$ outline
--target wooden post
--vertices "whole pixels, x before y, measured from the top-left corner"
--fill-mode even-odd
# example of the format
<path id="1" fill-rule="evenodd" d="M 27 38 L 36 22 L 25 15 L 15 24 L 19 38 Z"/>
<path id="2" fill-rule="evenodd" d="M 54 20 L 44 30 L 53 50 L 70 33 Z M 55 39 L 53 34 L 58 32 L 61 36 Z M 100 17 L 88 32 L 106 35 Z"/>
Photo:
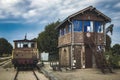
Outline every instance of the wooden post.
<path id="1" fill-rule="evenodd" d="M 81 68 L 85 68 L 85 45 L 82 45 L 81 58 Z"/>

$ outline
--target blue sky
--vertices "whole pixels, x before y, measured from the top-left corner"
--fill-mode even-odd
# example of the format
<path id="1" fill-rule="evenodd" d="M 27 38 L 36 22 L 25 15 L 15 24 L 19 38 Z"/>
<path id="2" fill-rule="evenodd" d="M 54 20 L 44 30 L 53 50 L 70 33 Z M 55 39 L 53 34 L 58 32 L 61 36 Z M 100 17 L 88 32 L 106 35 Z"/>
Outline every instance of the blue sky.
<path id="1" fill-rule="evenodd" d="M 64 19 L 71 14 L 72 14 L 91 5 L 95 7 L 103 13 L 110 17 L 112 20 L 112 22 L 107 24 L 106 27 L 111 24 L 114 24 L 114 29 L 112 37 L 112 45 L 118 43 L 120 44 L 120 35 L 119 37 L 120 31 L 120 27 L 119 23 L 120 19 L 120 1 L 118 0 L 0 0 L 0 37 L 2 37 L 6 38 L 9 42 L 13 44 L 13 40 L 22 39 L 23 39 L 26 33 L 29 40 L 30 39 L 37 37 L 40 32 L 44 30 L 45 25 L 58 20 L 59 19 L 62 21 Z"/>

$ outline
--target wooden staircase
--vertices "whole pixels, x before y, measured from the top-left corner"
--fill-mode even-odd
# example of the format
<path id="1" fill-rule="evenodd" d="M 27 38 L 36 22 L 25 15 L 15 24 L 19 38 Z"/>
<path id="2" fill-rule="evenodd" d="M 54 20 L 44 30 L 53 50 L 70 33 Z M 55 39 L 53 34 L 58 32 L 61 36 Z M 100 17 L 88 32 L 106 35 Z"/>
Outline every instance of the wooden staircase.
<path id="1" fill-rule="evenodd" d="M 111 68 L 110 64 L 107 63 L 109 62 L 107 62 L 105 57 L 103 53 L 104 52 L 101 47 L 101 49 L 98 49 L 99 45 L 98 47 L 94 42 L 93 46 L 95 46 L 95 49 L 92 48 L 91 44 L 88 44 L 93 53 L 93 54 L 95 57 L 96 64 L 98 68 L 100 68 L 102 73 L 105 73 L 107 69 L 108 70 L 109 70 L 110 73 L 113 73 Z"/>

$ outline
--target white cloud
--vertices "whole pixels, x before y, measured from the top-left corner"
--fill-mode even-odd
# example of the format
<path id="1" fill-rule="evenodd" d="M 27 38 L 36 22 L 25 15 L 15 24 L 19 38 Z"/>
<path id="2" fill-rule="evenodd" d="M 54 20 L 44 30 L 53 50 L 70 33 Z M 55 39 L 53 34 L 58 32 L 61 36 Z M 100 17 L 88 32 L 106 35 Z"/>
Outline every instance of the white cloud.
<path id="1" fill-rule="evenodd" d="M 27 33 L 27 39 L 32 39 L 37 37 L 37 34 L 35 33 Z"/>
<path id="2" fill-rule="evenodd" d="M 8 18 L 23 19 L 19 21 L 13 21 L 15 20 L 9 21 L 3 21 L 3 23 L 19 23 L 17 22 L 26 23 L 31 23 L 35 22 L 39 24 L 45 25 L 51 22 L 55 21 L 59 19 L 63 20 L 64 19 L 70 15 L 78 11 L 91 5 L 98 7 L 97 9 L 99 10 L 99 8 L 101 9 L 100 11 L 105 13 L 107 16 L 111 17 L 112 21 L 113 24 L 114 22 L 115 27 L 119 27 L 119 23 L 120 19 L 119 17 L 120 15 L 120 11 L 114 12 L 110 9 L 109 8 L 112 6 L 118 9 L 120 8 L 120 3 L 117 2 L 118 1 L 109 0 L 78 0 L 0 0 L 0 19 L 10 19 Z M 102 4 L 106 2 L 111 2 L 111 4 L 105 4 L 106 6 L 99 7 L 100 4 Z M 112 1 L 117 3 L 115 4 L 117 5 L 112 5 L 112 2 Z M 31 34 L 29 35 L 33 36 L 36 34 Z M 116 33 L 114 36 L 117 35 Z M 108 8 L 110 10 L 107 10 Z M 112 38 L 115 39 L 115 37 Z"/>
<path id="3" fill-rule="evenodd" d="M 113 7 L 117 8 L 120 8 L 120 2 L 118 3 Z"/>
<path id="4" fill-rule="evenodd" d="M 22 1 L 23 0 L 0 0 L 0 4 L 2 5 L 2 8 L 6 8 L 11 7 Z"/>
<path id="5" fill-rule="evenodd" d="M 5 13 L 4 16 L 9 17 L 7 18 L 11 17 L 11 15 L 16 18 L 22 18 L 26 20 L 26 22 L 33 22 L 38 21 L 44 19 L 46 19 L 45 16 L 47 17 L 47 20 L 54 21 L 54 19 L 59 18 L 63 20 L 66 17 L 72 13 L 76 12 L 77 11 L 82 8 L 82 7 L 86 5 L 87 6 L 89 6 L 89 3 L 94 4 L 95 2 L 95 0 L 80 0 L 82 1 L 76 0 L 51 0 L 53 1 L 49 0 L 26 0 L 30 3 L 28 4 L 24 2 L 26 1 L 22 0 L 1 0 L 0 3 L 0 5 L 3 7 L 0 7 L 0 11 L 1 10 Z M 27 4 L 23 6 L 23 5 L 21 7 L 20 3 L 22 4 Z M 1 15 L 0 13 L 0 16 L 4 18 L 2 13 Z M 55 16 L 56 18 L 52 18 Z M 31 19 L 32 17 L 32 21 Z"/>
<path id="6" fill-rule="evenodd" d="M 17 17 L 21 15 L 22 13 L 20 9 L 19 10 L 17 6 L 20 2 L 21 4 L 23 0 L 0 0 L 0 10 L 5 14 L 0 14 L 0 15 L 5 16 L 7 16 L 4 18 L 9 18 L 12 14 L 13 17 Z"/>
<path id="7" fill-rule="evenodd" d="M 23 14 L 23 17 L 27 19 L 34 17 L 39 14 L 37 12 L 36 10 L 29 10 L 28 12 Z"/>

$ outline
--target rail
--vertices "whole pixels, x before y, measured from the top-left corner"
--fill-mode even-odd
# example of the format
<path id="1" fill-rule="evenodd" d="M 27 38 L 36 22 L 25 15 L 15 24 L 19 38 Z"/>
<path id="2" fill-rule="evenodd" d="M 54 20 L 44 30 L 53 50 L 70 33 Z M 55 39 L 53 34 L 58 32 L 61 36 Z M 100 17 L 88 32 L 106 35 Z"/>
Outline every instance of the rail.
<path id="1" fill-rule="evenodd" d="M 17 76 L 18 76 L 19 71 L 18 69 L 15 75 L 14 80 L 17 80 Z"/>
<path id="2" fill-rule="evenodd" d="M 11 60 L 12 59 L 8 59 L 2 62 L 0 62 L 0 66 L 2 66 L 9 63 Z"/>
<path id="3" fill-rule="evenodd" d="M 36 80 L 40 80 L 36 74 L 33 68 L 33 73 L 36 78 Z"/>
<path id="4" fill-rule="evenodd" d="M 18 69 L 15 75 L 14 80 L 20 80 L 18 79 L 18 75 L 20 71 L 19 69 Z M 40 80 L 34 70 L 33 68 L 32 70 L 34 77 L 35 75 L 36 80 Z"/>

